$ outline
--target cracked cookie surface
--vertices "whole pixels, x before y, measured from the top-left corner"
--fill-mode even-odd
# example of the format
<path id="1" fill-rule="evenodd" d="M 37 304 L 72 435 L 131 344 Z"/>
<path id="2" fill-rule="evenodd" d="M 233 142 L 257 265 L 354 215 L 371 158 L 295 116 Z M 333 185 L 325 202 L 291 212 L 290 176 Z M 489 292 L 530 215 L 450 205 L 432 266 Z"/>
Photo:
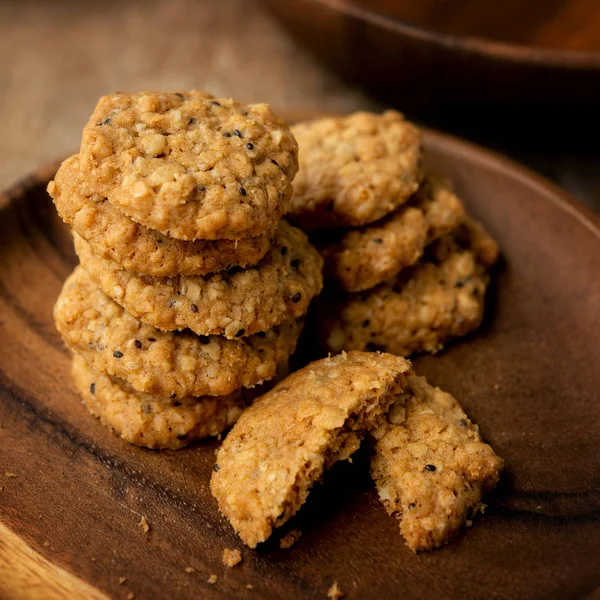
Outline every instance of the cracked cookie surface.
<path id="1" fill-rule="evenodd" d="M 56 327 L 69 349 L 83 356 L 92 368 L 126 380 L 136 391 L 167 397 L 178 397 L 228 394 L 241 387 L 249 388 L 276 377 L 278 365 L 286 363 L 294 351 L 302 327 L 301 323 L 292 320 L 266 332 L 235 340 L 228 340 L 220 336 L 199 336 L 189 331 L 177 332 L 164 332 L 140 321 L 103 293 L 80 266 L 66 281 L 54 309 Z"/>
<path id="2" fill-rule="evenodd" d="M 300 147 L 300 167 L 295 182 L 289 218 L 307 230 L 324 227 L 359 226 L 376 221 L 405 203 L 417 189 L 423 176 L 423 159 L 422 136 L 420 130 L 396 111 L 387 111 L 380 115 L 364 112 L 358 112 L 345 117 L 334 117 L 293 125 L 292 130 Z"/>
<path id="3" fill-rule="evenodd" d="M 135 221 L 172 237 L 185 240 L 232 238 L 259 235 L 273 226 L 288 209 L 292 192 L 291 183 L 297 170 L 297 144 L 287 125 L 264 104 L 244 105 L 227 98 L 215 98 L 203 92 L 193 91 L 180 93 L 144 92 L 135 94 L 115 93 L 101 98 L 83 132 L 80 154 L 80 166 L 88 175 L 96 190 Z"/>
<path id="4" fill-rule="evenodd" d="M 80 171 L 78 155 L 65 159 L 49 186 L 48 190 L 62 219 L 87 241 L 94 252 L 104 258 L 114 261 L 125 269 L 139 273 L 161 277 L 180 274 L 187 275 L 204 275 L 237 266 L 244 267 L 258 263 L 269 249 L 273 233 L 273 229 L 255 237 L 244 237 L 234 240 L 207 240 L 185 241 L 172 238 L 135 222 L 110 203 L 104 196 L 93 191 L 85 174 Z"/>
<path id="5" fill-rule="evenodd" d="M 220 509 L 246 544 L 253 547 L 267 539 L 273 530 L 288 520 L 304 503 L 313 484 L 320 479 L 324 471 L 337 461 L 349 458 L 369 431 L 381 425 L 390 404 L 402 391 L 410 362 L 388 354 L 353 352 L 314 362 L 293 374 L 258 399 L 242 416 L 219 449 L 211 481 L 211 489 L 219 504 Z"/>
<path id="6" fill-rule="evenodd" d="M 490 446 L 482 441 L 478 427 L 470 421 L 454 397 L 431 385 L 423 377 L 408 375 L 405 393 L 391 406 L 386 423 L 373 433 L 376 441 L 371 467 L 380 498 L 389 514 L 399 518 L 401 532 L 412 551 L 428 550 L 438 547 L 452 539 L 477 512 L 483 511 L 482 496 L 494 488 L 498 482 L 503 463 Z"/>
<path id="7" fill-rule="evenodd" d="M 423 183 L 411 200 L 408 206 L 402 207 L 379 222 L 343 233 L 338 241 L 331 243 L 316 243 L 325 260 L 325 276 L 335 279 L 343 290 L 352 292 L 366 290 L 396 275 L 403 269 L 412 265 L 422 256 L 426 246 L 458 227 L 465 218 L 464 208 L 461 201 L 452 191 L 448 183 L 436 176 L 427 175 Z"/>
<path id="8" fill-rule="evenodd" d="M 188 328 L 200 335 L 221 335 L 233 339 L 268 330 L 281 323 L 305 315 L 312 298 L 320 292 L 322 285 L 322 258 L 302 231 L 282 221 L 276 230 L 272 247 L 259 264 L 246 270 L 234 269 L 207 276 L 181 276 L 162 278 L 138 275 L 119 268 L 116 264 L 94 255 L 89 246 L 83 239 L 75 235 L 75 248 L 83 267 L 104 292 L 125 308 L 129 313 L 162 330 L 178 330 Z"/>

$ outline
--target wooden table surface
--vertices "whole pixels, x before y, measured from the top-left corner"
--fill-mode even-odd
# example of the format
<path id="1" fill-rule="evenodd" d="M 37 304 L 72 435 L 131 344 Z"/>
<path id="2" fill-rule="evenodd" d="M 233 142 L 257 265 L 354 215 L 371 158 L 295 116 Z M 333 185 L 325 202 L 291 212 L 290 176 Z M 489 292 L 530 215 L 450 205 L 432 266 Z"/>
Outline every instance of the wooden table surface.
<path id="1" fill-rule="evenodd" d="M 0 113 L 3 127 L 0 143 L 0 190 L 44 164 L 75 151 L 84 125 L 99 95 L 117 90 L 134 91 L 145 89 L 203 89 L 217 95 L 229 95 L 245 101 L 268 101 L 278 110 L 314 109 L 345 112 L 361 109 L 382 108 L 359 90 L 339 80 L 298 47 L 260 5 L 252 0 L 172 0 L 168 2 L 153 0 L 131 0 L 127 3 L 114 0 L 3 0 L 0 4 Z M 575 148 L 565 148 L 565 153 L 546 155 L 544 150 L 520 152 L 518 142 L 509 149 L 496 146 L 493 139 L 486 143 L 528 164 L 556 181 L 590 206 L 600 211 L 598 156 L 580 156 Z M 461 133 L 461 124 L 457 123 L 452 133 Z"/>

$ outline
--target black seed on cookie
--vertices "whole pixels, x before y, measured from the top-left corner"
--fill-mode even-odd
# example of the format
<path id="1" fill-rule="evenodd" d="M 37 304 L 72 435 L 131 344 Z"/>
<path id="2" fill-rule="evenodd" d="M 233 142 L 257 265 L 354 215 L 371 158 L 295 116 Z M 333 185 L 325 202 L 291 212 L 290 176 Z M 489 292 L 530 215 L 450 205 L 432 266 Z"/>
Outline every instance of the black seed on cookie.
<path id="1" fill-rule="evenodd" d="M 174 299 L 170 299 L 168 302 L 168 307 L 170 308 L 174 308 L 175 304 L 176 304 L 176 300 Z"/>
<path id="2" fill-rule="evenodd" d="M 274 159 L 270 159 L 272 163 L 273 164 L 278 167 L 279 167 L 279 163 L 275 160 Z"/>
<path id="3" fill-rule="evenodd" d="M 183 440 L 187 438 L 187 433 L 183 434 L 177 434 L 176 437 L 179 440 Z"/>
<path id="4" fill-rule="evenodd" d="M 242 196 L 246 196 L 247 194 L 246 190 L 242 187 L 239 190 L 239 191 Z"/>
<path id="5" fill-rule="evenodd" d="M 219 466 L 216 462 L 213 466 L 213 471 L 218 472 L 219 470 Z"/>
<path id="6" fill-rule="evenodd" d="M 173 392 L 171 395 L 171 399 L 175 399 L 177 396 L 175 395 L 177 394 Z"/>
<path id="7" fill-rule="evenodd" d="M 220 107 L 222 105 L 217 101 L 213 101 L 215 100 L 211 101 L 211 104 L 214 106 Z"/>
<path id="8" fill-rule="evenodd" d="M 242 328 L 235 333 L 235 337 L 240 337 L 244 335 L 245 331 L 246 330 Z"/>
<path id="9" fill-rule="evenodd" d="M 160 238 L 157 238 L 156 240 L 157 244 L 163 244 L 164 240 Z"/>
<path id="10" fill-rule="evenodd" d="M 189 125 L 195 124 L 196 122 L 196 118 L 193 117 L 189 119 L 188 124 Z"/>
<path id="11" fill-rule="evenodd" d="M 122 358 L 123 357 L 123 353 L 121 351 L 117 350 L 116 349 L 113 353 L 113 356 L 118 359 Z"/>
<path id="12" fill-rule="evenodd" d="M 381 244 L 383 243 L 383 239 L 381 238 L 376 238 L 372 241 L 377 244 Z"/>
<path id="13" fill-rule="evenodd" d="M 301 299 L 302 296 L 300 292 L 296 292 L 292 297 L 291 299 L 293 303 L 298 303 Z"/>
<path id="14" fill-rule="evenodd" d="M 155 338 L 151 337 L 150 337 L 146 339 L 150 342 L 155 342 L 156 340 Z"/>
<path id="15" fill-rule="evenodd" d="M 366 328 L 367 327 L 370 325 L 371 321 L 369 319 L 365 319 L 362 323 L 362 327 Z"/>
<path id="16" fill-rule="evenodd" d="M 96 385 L 95 387 L 95 382 L 92 382 L 90 385 L 90 393 L 93 394 L 95 393 Z"/>
<path id="17" fill-rule="evenodd" d="M 209 336 L 203 335 L 199 335 L 198 338 L 201 344 L 205 345 L 211 342 Z"/>
<path id="18" fill-rule="evenodd" d="M 301 260 L 297 258 L 295 258 L 290 263 L 293 268 L 298 269 L 301 263 Z"/>
<path id="19" fill-rule="evenodd" d="M 143 348 L 142 347 L 142 343 L 141 341 L 136 339 L 134 342 L 135 347 L 139 349 Z"/>
<path id="20" fill-rule="evenodd" d="M 247 149 L 252 150 L 254 149 L 254 144 L 250 142 L 246 144 Z"/>
<path id="21" fill-rule="evenodd" d="M 107 125 L 111 123 L 111 118 L 109 118 L 111 117 L 107 118 L 103 121 L 103 125 Z"/>
<path id="22" fill-rule="evenodd" d="M 183 100 L 184 99 L 184 95 L 181 93 L 175 93 L 176 96 Z"/>
<path id="23" fill-rule="evenodd" d="M 236 136 L 242 139 L 243 135 L 240 130 L 236 129 L 233 132 L 235 136 Z"/>
<path id="24" fill-rule="evenodd" d="M 435 472 L 436 470 L 436 469 L 435 465 L 431 464 L 426 464 L 424 468 L 425 471 L 431 472 Z"/>
<path id="25" fill-rule="evenodd" d="M 408 505 L 408 509 L 411 510 L 415 508 L 416 506 L 417 505 L 413 502 L 412 502 Z"/>
<path id="26" fill-rule="evenodd" d="M 198 311 L 198 306 L 195 304 L 191 304 L 190 307 L 191 312 L 193 313 L 197 313 Z"/>
<path id="27" fill-rule="evenodd" d="M 468 427 L 467 426 L 467 421 L 464 419 L 460 419 L 459 422 L 460 426 L 464 428 Z"/>
<path id="28" fill-rule="evenodd" d="M 231 133 L 227 132 L 224 132 L 223 135 L 224 137 L 229 138 L 231 137 Z"/>

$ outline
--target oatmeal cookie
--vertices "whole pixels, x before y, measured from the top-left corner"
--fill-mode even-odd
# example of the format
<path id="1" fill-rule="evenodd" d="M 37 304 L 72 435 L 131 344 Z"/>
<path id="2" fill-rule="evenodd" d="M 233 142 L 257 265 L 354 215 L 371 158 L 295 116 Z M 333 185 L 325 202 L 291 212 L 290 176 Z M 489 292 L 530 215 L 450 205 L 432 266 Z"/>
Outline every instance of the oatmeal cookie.
<path id="1" fill-rule="evenodd" d="M 234 238 L 257 236 L 273 226 L 288 209 L 292 191 L 291 182 L 297 170 L 297 144 L 287 125 L 265 104 L 244 105 L 229 99 L 217 99 L 200 91 L 180 93 L 146 92 L 133 94 L 115 93 L 101 98 L 83 132 L 80 154 L 80 167 L 87 174 L 96 190 L 135 221 L 172 237 L 184 240 Z"/>
<path id="2" fill-rule="evenodd" d="M 178 449 L 203 438 L 217 435 L 235 423 L 245 408 L 262 391 L 259 387 L 252 390 L 240 389 L 228 395 L 219 396 L 186 397 L 175 400 L 159 396 L 136 392 L 124 382 L 101 373 L 89 366 L 81 356 L 74 355 L 72 371 L 76 387 L 89 411 L 120 437 L 135 445 L 156 449 Z"/>
<path id="3" fill-rule="evenodd" d="M 497 249 L 494 242 L 482 229 L 476 232 L 477 225 L 468 224 L 435 243 L 416 266 L 404 270 L 395 278 L 365 292 L 321 299 L 322 313 L 321 323 L 325 344 L 330 351 L 351 350 L 381 350 L 404 356 L 420 352 L 438 352 L 448 340 L 465 335 L 478 327 L 483 316 L 485 292 L 489 281 L 488 266 L 492 258 L 492 247 Z"/>
<path id="4" fill-rule="evenodd" d="M 282 221 L 275 232 L 273 246 L 258 265 L 244 270 L 235 269 L 208 276 L 181 276 L 162 278 L 138 275 L 119 268 L 116 264 L 94 255 L 85 241 L 75 234 L 75 248 L 83 267 L 104 292 L 125 308 L 129 313 L 162 330 L 179 330 L 188 328 L 200 335 L 221 335 L 233 339 L 268 330 L 281 323 L 304 315 L 312 298 L 321 291 L 322 283 L 322 259 L 317 251 L 312 247 L 304 233 Z"/>
<path id="5" fill-rule="evenodd" d="M 95 254 L 115 262 L 127 270 L 159 277 L 178 275 L 205 275 L 238 266 L 244 267 L 258 263 L 270 248 L 273 232 L 273 228 L 256 237 L 244 237 L 234 240 L 206 240 L 186 241 L 174 239 L 136 223 L 109 202 L 107 198 L 93 191 L 85 174 L 80 171 L 78 156 L 74 155 L 64 161 L 53 180 L 48 186 L 48 190 L 62 219 L 87 241 Z"/>
<path id="6" fill-rule="evenodd" d="M 292 320 L 266 332 L 235 340 L 228 340 L 219 336 L 199 336 L 187 330 L 182 332 L 164 332 L 140 321 L 103 293 L 91 280 L 80 266 L 66 281 L 54 309 L 56 327 L 70 350 L 79 354 L 97 371 L 105 372 L 125 380 L 138 392 L 170 397 L 226 395 L 241 387 L 252 387 L 275 377 L 278 365 L 288 361 L 296 346 L 303 324 Z"/>
<path id="7" fill-rule="evenodd" d="M 425 378 L 410 374 L 405 393 L 396 400 L 389 411 L 387 422 L 373 433 L 377 440 L 372 461 L 372 475 L 376 483 L 379 495 L 389 514 L 399 518 L 401 532 L 412 551 L 433 549 L 449 541 L 478 512 L 483 510 L 482 495 L 496 487 L 503 463 L 490 446 L 482 442 L 477 426 L 471 422 L 455 399 L 449 394 L 428 384 Z"/>
<path id="8" fill-rule="evenodd" d="M 337 461 L 349 458 L 369 431 L 381 425 L 390 404 L 402 392 L 410 362 L 388 354 L 353 352 L 314 362 L 293 374 L 262 396 L 244 413 L 219 450 L 211 481 L 211 490 L 223 512 L 247 546 L 254 547 L 268 538 L 274 528 L 279 527 L 295 514 L 306 499 L 313 484 L 320 479 L 324 471 Z"/>
<path id="9" fill-rule="evenodd" d="M 343 290 L 352 292 L 366 290 L 398 274 L 402 269 L 412 265 L 421 257 L 427 245 L 457 228 L 465 218 L 464 205 L 450 188 L 449 184 L 436 176 L 428 175 L 408 206 L 401 208 L 379 222 L 343 233 L 340 239 L 333 243 L 316 243 L 325 259 L 325 276 L 335 279 Z"/>
<path id="10" fill-rule="evenodd" d="M 421 131 L 396 111 L 387 111 L 380 115 L 363 112 L 344 117 L 333 117 L 294 125 L 292 130 L 300 146 L 300 168 L 295 181 L 290 218 L 306 229 L 346 226 L 361 226 L 378 220 L 405 203 L 418 188 L 424 173 L 422 139 Z"/>

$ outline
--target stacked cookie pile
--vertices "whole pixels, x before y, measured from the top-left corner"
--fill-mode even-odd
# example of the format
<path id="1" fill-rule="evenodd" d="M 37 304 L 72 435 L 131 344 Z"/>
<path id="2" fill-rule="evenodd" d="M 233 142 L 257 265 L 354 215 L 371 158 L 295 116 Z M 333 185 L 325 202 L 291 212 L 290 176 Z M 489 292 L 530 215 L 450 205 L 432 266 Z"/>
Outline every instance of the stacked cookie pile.
<path id="1" fill-rule="evenodd" d="M 235 421 L 249 402 L 285 369 L 302 329 L 302 319 L 312 298 L 321 291 L 322 259 L 302 232 L 281 219 L 289 207 L 297 164 L 297 144 L 287 125 L 264 104 L 246 105 L 200 93 L 146 93 L 103 96 L 84 130 L 80 153 L 64 161 L 48 190 L 63 220 L 72 227 L 80 264 L 66 282 L 55 308 L 56 325 L 72 354 L 75 383 L 90 411 L 125 439 L 135 444 L 156 448 L 178 448 L 205 436 L 216 435 Z"/>
<path id="2" fill-rule="evenodd" d="M 295 184 L 290 218 L 309 232 L 324 258 L 326 278 L 331 282 L 323 299 L 317 325 L 326 349 L 334 353 L 343 350 L 381 350 L 404 356 L 424 351 L 436 352 L 450 339 L 467 334 L 478 327 L 482 319 L 489 269 L 497 259 L 497 245 L 481 226 L 468 217 L 462 204 L 449 183 L 425 171 L 422 132 L 398 112 L 388 111 L 381 115 L 362 113 L 298 124 L 291 128 L 300 146 L 300 168 Z"/>

